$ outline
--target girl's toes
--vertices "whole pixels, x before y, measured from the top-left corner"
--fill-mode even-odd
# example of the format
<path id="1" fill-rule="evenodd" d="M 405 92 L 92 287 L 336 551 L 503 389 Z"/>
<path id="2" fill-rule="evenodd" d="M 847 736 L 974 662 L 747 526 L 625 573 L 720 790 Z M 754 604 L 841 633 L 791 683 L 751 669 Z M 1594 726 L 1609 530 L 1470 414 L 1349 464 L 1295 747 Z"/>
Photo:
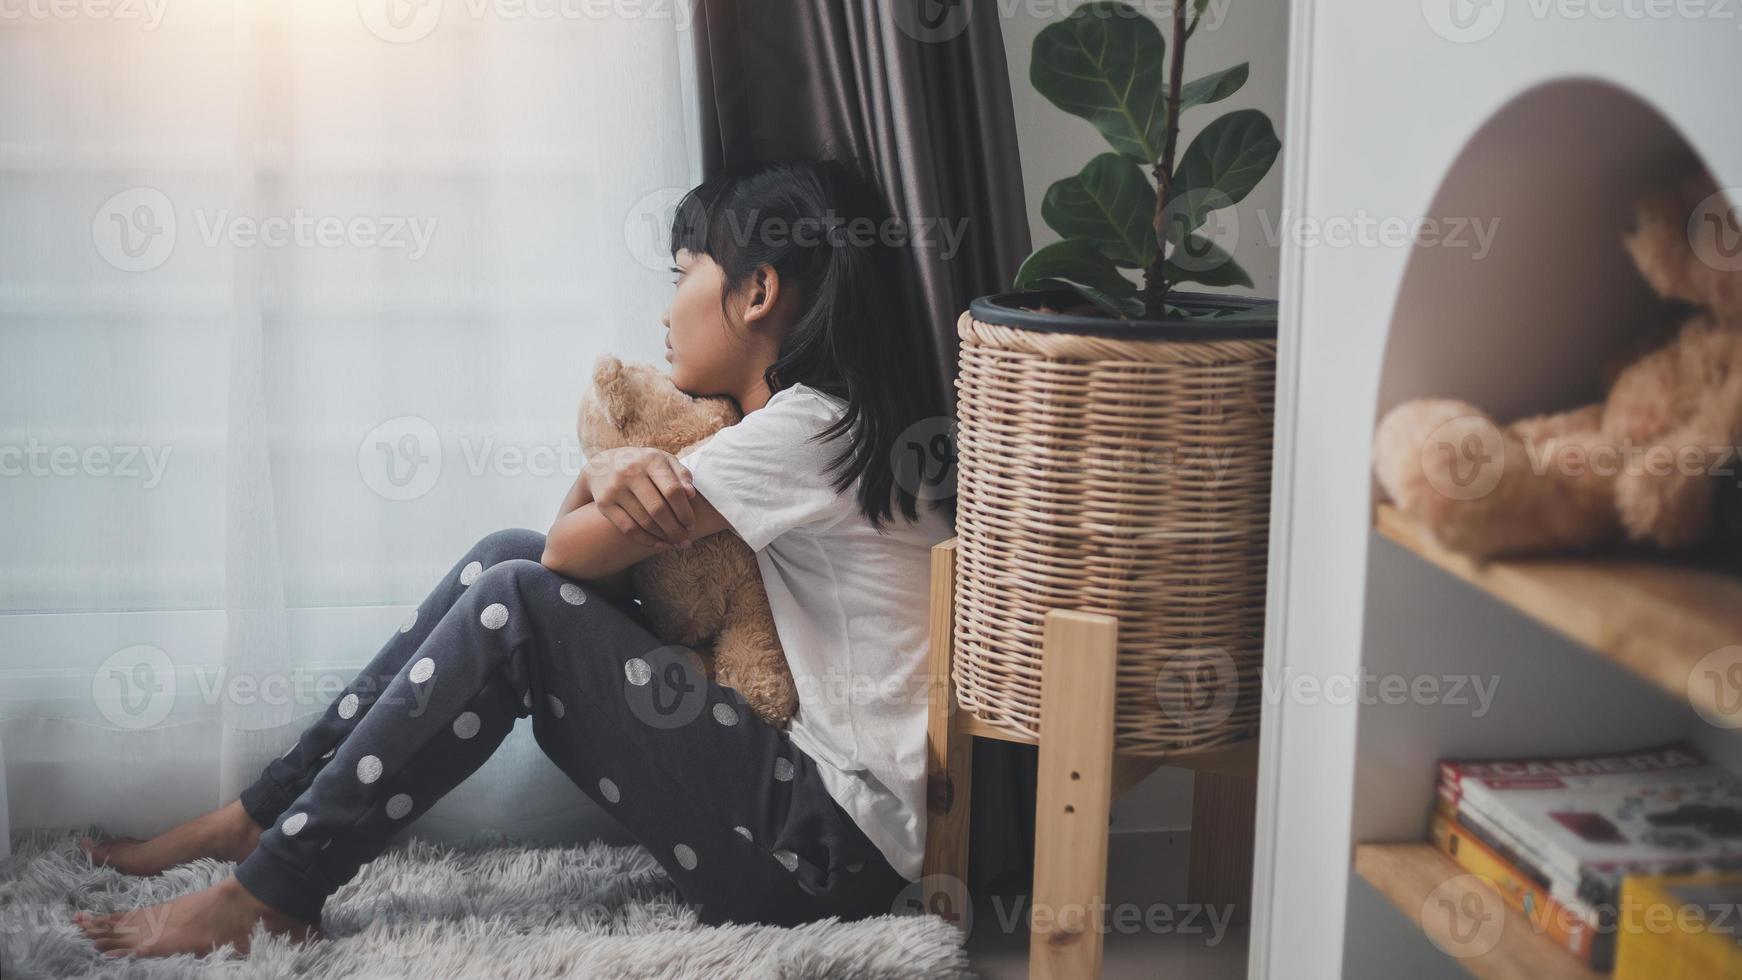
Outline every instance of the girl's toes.
<path id="1" fill-rule="evenodd" d="M 95 865 L 107 865 L 115 855 L 115 851 L 118 846 L 130 846 L 142 843 L 137 838 L 125 837 L 114 838 L 104 841 L 98 841 L 88 836 L 80 839 L 79 846 L 89 857 Z"/>

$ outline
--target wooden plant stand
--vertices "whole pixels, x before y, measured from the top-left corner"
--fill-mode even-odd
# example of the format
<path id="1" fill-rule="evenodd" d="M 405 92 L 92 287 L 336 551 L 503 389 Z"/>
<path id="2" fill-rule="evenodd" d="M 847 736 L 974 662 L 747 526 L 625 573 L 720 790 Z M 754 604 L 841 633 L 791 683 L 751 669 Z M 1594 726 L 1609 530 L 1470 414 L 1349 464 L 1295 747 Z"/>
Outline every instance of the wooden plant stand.
<path id="1" fill-rule="evenodd" d="M 927 835 L 922 885 L 926 907 L 947 916 L 972 900 L 967 893 L 972 737 L 1039 744 L 1035 858 L 1029 966 L 1029 980 L 1077 980 L 1100 976 L 1104 924 L 1094 913 L 1105 908 L 1110 802 L 1164 764 L 1195 770 L 1188 902 L 1235 908 L 1234 921 L 1243 923 L 1250 899 L 1256 775 L 1256 739 L 1233 747 L 1174 758 L 1129 756 L 1115 751 L 1114 718 L 1118 618 L 1073 610 L 1054 610 L 1045 617 L 1040 724 L 1045 738 L 1036 740 L 998 728 L 957 707 L 951 676 L 955 595 L 955 538 L 934 546 L 931 561 Z M 1063 719 L 1055 734 L 1051 719 Z"/>

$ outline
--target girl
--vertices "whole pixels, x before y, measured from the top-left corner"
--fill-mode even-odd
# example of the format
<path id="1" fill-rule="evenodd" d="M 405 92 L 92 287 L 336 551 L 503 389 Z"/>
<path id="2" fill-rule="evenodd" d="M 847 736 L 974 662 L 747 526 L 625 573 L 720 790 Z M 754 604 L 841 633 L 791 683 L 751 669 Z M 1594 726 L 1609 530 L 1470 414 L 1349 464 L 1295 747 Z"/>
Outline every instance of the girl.
<path id="1" fill-rule="evenodd" d="M 745 417 L 683 460 L 651 449 L 622 448 L 589 460 L 547 534 L 513 529 L 489 534 L 466 553 L 322 717 L 234 803 L 146 841 L 83 842 L 94 861 L 143 875 L 204 855 L 240 862 L 229 880 L 157 907 L 74 919 L 106 955 L 204 953 L 226 942 L 245 952 L 254 924 L 300 939 L 315 935 L 324 901 L 407 825 L 483 763 L 519 718 L 530 715 L 537 744 L 658 858 L 702 922 L 791 923 L 882 914 L 920 870 L 924 840 L 926 599 L 929 547 L 953 533 L 948 503 L 920 502 L 904 445 L 909 427 L 940 424 L 946 408 L 911 331 L 895 327 L 898 256 L 878 191 L 853 168 L 831 162 L 773 164 L 703 182 L 681 202 L 672 233 L 677 289 L 663 320 L 673 381 L 688 393 L 734 397 Z M 740 535 L 754 550 L 801 703 L 787 731 L 766 727 L 734 691 L 707 681 L 686 655 L 662 644 L 602 587 L 637 561 L 725 530 Z"/>

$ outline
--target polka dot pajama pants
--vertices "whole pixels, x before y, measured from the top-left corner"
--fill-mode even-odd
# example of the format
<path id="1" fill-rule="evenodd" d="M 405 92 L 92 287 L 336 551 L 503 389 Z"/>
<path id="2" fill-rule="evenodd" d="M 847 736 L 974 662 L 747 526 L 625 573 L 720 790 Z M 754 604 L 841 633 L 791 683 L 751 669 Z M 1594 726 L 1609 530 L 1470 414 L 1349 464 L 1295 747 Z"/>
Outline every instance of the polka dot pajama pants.
<path id="1" fill-rule="evenodd" d="M 243 807 L 264 830 L 256 850 L 236 868 L 236 877 L 253 895 L 298 920 L 318 924 L 324 900 L 390 844 L 391 838 L 487 760 L 520 717 L 531 716 L 535 740 L 562 770 L 652 852 L 705 924 L 744 921 L 788 926 L 832 915 L 850 919 L 888 912 L 907 884 L 827 792 L 814 762 L 780 731 L 763 723 L 735 691 L 710 683 L 691 652 L 662 645 L 633 610 L 540 565 L 544 535 L 511 529 L 485 537 L 463 558 L 318 720 L 241 795 Z"/>

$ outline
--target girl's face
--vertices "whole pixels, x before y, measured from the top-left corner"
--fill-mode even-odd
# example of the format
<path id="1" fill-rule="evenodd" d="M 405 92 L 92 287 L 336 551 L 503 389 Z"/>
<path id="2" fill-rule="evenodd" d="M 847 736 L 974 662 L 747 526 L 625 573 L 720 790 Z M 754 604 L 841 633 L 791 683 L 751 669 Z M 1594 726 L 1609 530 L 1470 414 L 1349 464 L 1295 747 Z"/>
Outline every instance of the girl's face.
<path id="1" fill-rule="evenodd" d="M 756 347 L 745 334 L 745 326 L 730 324 L 722 307 L 724 272 L 707 254 L 680 250 L 675 257 L 677 280 L 673 298 L 661 321 L 667 328 L 667 358 L 675 386 L 694 396 L 727 395 L 738 398 L 740 385 L 759 371 L 752 362 L 756 355 Z M 741 304 L 736 296 L 727 298 L 727 304 L 736 310 Z"/>

